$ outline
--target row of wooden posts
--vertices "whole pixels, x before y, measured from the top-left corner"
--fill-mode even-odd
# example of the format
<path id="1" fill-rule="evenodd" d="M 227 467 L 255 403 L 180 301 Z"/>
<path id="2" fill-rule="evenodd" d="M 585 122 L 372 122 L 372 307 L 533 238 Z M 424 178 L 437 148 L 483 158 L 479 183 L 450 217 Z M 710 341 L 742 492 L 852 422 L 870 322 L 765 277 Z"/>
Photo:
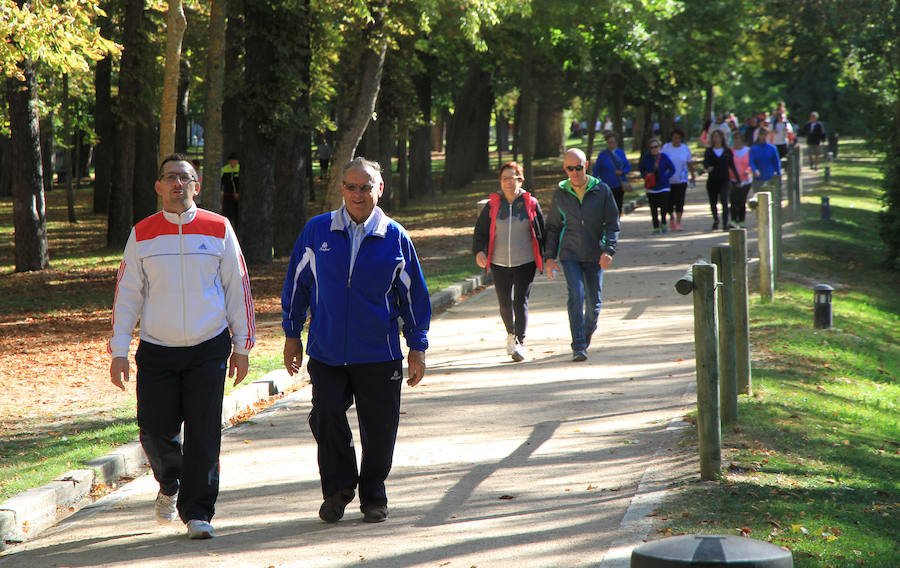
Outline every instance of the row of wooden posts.
<path id="1" fill-rule="evenodd" d="M 749 318 L 746 229 L 738 228 L 729 230 L 729 244 L 711 247 L 710 261 L 699 260 L 675 284 L 676 291 L 684 295 L 693 292 L 697 386 L 697 424 L 701 480 L 716 480 L 721 470 L 721 428 L 734 425 L 738 420 L 738 394 L 751 395 L 752 385 L 749 340 Z M 799 220 L 802 189 L 800 174 L 801 148 L 796 146 L 786 157 L 786 185 L 777 177 L 771 192 L 758 192 L 754 202 L 758 223 L 760 299 L 766 302 L 773 300 L 775 283 L 781 268 L 782 225 L 787 215 L 790 220 Z M 782 190 L 787 192 L 788 203 L 787 212 L 782 207 Z"/>

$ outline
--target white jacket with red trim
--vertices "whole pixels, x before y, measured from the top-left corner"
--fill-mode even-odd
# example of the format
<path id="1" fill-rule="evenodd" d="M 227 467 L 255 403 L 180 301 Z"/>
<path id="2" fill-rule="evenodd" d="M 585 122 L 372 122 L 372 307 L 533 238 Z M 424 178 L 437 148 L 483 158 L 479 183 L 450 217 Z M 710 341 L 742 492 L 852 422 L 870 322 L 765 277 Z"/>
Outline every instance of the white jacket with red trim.
<path id="1" fill-rule="evenodd" d="M 119 270 L 112 316 L 113 335 L 107 348 L 112 357 L 127 357 L 134 328 L 140 319 L 140 338 L 155 344 L 170 347 L 194 346 L 218 335 L 228 326 L 231 330 L 234 353 L 249 353 L 255 342 L 255 315 L 248 274 L 243 256 L 234 231 L 226 217 L 193 206 L 181 215 L 162 211 L 139 222 L 131 231 Z"/>

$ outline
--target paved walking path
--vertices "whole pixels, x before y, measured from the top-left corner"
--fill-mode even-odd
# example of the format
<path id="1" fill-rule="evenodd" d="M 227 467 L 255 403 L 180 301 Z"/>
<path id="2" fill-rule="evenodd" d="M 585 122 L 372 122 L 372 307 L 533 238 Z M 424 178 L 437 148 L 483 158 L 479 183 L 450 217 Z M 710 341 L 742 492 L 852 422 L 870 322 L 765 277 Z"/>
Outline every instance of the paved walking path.
<path id="1" fill-rule="evenodd" d="M 362 524 L 357 500 L 348 507 L 345 519 L 333 527 L 317 519 L 320 498 L 315 444 L 305 420 L 310 408 L 308 386 L 224 435 L 221 463 L 221 490 L 214 524 L 218 537 L 208 541 L 187 541 L 182 524 L 159 528 L 153 518 L 154 479 L 145 475 L 0 558 L 0 567 L 91 566 L 165 567 L 328 567 L 364 565 L 372 567 L 626 566 L 630 548 L 649 536 L 649 514 L 663 489 L 696 474 L 692 456 L 677 452 L 679 418 L 693 405 L 694 379 L 692 297 L 676 295 L 672 284 L 696 258 L 708 256 L 711 245 L 727 243 L 727 232 L 712 232 L 705 192 L 700 184 L 690 192 L 684 232 L 650 237 L 649 212 L 645 206 L 623 219 L 622 239 L 612 268 L 604 272 L 603 309 L 586 363 L 571 362 L 564 281 L 538 276 L 533 289 L 527 342 L 531 357 L 524 363 L 509 362 L 493 287 L 450 308 L 433 320 L 426 378 L 416 389 L 404 386 L 402 415 L 393 471 L 388 481 L 391 517 L 379 525 Z M 756 255 L 755 231 L 750 231 L 750 255 Z"/>

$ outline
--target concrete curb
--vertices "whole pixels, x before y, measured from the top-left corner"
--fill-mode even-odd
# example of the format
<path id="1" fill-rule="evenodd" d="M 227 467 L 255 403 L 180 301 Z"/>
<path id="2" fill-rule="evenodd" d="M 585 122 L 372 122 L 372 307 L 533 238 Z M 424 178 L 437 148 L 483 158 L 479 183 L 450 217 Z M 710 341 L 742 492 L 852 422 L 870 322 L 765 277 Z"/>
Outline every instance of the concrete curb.
<path id="1" fill-rule="evenodd" d="M 438 292 L 431 294 L 430 298 L 432 310 L 436 310 L 447 307 L 459 301 L 465 295 L 470 293 L 481 286 L 491 283 L 492 279 L 489 273 L 481 273 L 451 285 Z"/>
<path id="2" fill-rule="evenodd" d="M 136 441 L 124 445 L 104 455 L 84 463 L 85 468 L 68 471 L 44 486 L 24 491 L 0 504 L 0 551 L 9 543 L 18 543 L 35 537 L 43 530 L 56 523 L 61 512 L 73 512 L 89 503 L 92 490 L 101 484 L 114 488 L 145 472 L 149 464 L 140 443 Z M 222 428 L 228 427 L 235 416 L 252 408 L 258 402 L 304 384 L 305 368 L 303 372 L 292 377 L 283 369 L 271 371 L 258 380 L 236 389 L 223 398 Z"/>

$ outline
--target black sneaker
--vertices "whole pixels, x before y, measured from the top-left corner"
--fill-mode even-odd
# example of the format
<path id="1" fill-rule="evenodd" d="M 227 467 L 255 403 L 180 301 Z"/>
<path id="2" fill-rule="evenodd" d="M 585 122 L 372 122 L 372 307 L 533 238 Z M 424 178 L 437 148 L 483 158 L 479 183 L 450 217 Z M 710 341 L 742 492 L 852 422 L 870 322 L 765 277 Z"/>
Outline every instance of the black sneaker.
<path id="1" fill-rule="evenodd" d="M 712 230 L 714 231 L 718 229 L 719 227 L 719 219 L 715 217 L 712 226 Z"/>
<path id="2" fill-rule="evenodd" d="M 352 501 L 355 496 L 355 491 L 351 489 L 345 489 L 337 492 L 325 498 L 325 499 L 319 510 L 319 517 L 324 521 L 330 523 L 335 523 L 343 517 L 346 506 Z"/>
<path id="3" fill-rule="evenodd" d="M 384 522 L 388 516 L 388 509 L 386 505 L 382 505 L 378 506 L 370 506 L 363 509 L 363 521 L 369 523 L 377 523 Z"/>

